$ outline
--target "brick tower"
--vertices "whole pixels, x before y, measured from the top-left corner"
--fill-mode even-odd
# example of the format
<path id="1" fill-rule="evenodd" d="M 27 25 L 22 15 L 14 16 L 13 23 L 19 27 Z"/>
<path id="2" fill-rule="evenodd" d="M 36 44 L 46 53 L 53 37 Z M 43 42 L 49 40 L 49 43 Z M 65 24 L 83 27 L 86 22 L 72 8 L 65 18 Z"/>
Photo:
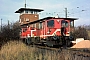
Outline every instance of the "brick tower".
<path id="1" fill-rule="evenodd" d="M 38 12 L 44 11 L 40 9 L 36 9 L 26 8 L 21 8 L 14 13 L 20 13 L 20 16 L 19 21 L 21 25 L 26 24 L 39 19 L 39 15 Z"/>
<path id="2" fill-rule="evenodd" d="M 14 13 L 20 13 L 19 21 L 20 25 L 26 24 L 39 19 L 39 14 L 38 13 L 44 10 L 40 9 L 38 9 L 26 8 L 26 0 L 25 1 L 25 8 L 21 8 Z"/>

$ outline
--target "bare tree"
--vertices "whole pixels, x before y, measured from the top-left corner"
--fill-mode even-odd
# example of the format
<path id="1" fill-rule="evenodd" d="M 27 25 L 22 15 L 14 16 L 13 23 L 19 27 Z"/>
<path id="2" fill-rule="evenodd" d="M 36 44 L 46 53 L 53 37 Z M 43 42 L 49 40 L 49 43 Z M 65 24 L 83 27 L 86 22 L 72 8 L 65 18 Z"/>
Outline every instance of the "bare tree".
<path id="1" fill-rule="evenodd" d="M 74 38 L 77 39 L 75 38 L 80 38 L 89 39 L 89 36 L 87 30 L 84 26 L 80 26 L 76 27 L 74 32 L 73 33 Z"/>
<path id="2" fill-rule="evenodd" d="M 5 25 L 2 27 L 2 31 L 0 33 L 0 42 L 3 41 L 5 42 L 11 40 L 18 40 L 20 36 L 19 34 L 20 32 L 20 26 L 18 21 L 12 24 Z"/>

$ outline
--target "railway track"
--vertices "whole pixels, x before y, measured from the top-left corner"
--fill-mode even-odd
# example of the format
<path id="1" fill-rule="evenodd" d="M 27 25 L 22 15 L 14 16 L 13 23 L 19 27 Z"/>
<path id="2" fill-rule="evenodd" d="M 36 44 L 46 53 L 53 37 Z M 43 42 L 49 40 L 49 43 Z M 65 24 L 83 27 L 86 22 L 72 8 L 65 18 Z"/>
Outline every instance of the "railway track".
<path id="1" fill-rule="evenodd" d="M 50 50 L 62 50 L 63 48 L 64 47 L 57 48 L 44 46 L 36 45 L 30 45 L 30 47 L 33 47 L 41 49 Z"/>

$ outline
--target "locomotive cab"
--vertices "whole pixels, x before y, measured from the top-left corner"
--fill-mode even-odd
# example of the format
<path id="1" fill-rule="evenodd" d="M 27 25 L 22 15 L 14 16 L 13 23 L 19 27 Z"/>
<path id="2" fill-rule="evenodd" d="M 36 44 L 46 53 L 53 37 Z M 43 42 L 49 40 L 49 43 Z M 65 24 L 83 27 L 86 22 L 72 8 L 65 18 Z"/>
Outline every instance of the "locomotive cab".
<path id="1" fill-rule="evenodd" d="M 56 19 L 51 19 L 47 21 L 47 25 L 46 30 L 47 28 L 47 34 L 51 36 L 57 35 L 58 36 L 64 35 L 65 36 L 70 36 L 70 21 L 68 20 Z"/>
<path id="2" fill-rule="evenodd" d="M 47 41 L 47 45 L 50 46 L 58 46 L 56 45 L 63 46 L 61 45 L 69 46 L 70 44 L 70 40 L 72 40 L 71 35 L 71 33 L 74 29 L 74 20 L 67 18 L 52 18 L 54 19 L 47 20 L 47 32 L 48 30 L 47 34 L 48 32 Z"/>

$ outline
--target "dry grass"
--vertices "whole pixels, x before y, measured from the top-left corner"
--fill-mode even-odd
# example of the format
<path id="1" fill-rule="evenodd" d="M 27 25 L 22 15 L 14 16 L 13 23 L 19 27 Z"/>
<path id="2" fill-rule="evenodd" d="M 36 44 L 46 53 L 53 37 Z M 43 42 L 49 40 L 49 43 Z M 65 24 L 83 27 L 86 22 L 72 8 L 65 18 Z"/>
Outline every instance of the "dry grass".
<path id="1" fill-rule="evenodd" d="M 0 60 L 58 60 L 59 59 L 58 56 L 60 56 L 60 55 L 54 52 L 49 50 L 50 51 L 46 50 L 40 49 L 33 47 L 27 46 L 20 41 L 19 42 L 15 41 L 11 41 L 9 42 L 3 46 L 0 52 Z"/>
<path id="2" fill-rule="evenodd" d="M 27 46 L 21 42 L 19 41 L 20 42 L 15 41 L 11 41 L 9 42 L 3 46 L 0 52 L 0 60 L 32 60 L 33 58 L 33 53 L 35 50 L 36 49 L 32 48 L 29 50 L 28 46 Z"/>
<path id="3" fill-rule="evenodd" d="M 49 50 L 41 49 L 33 47 L 27 46 L 21 42 L 19 41 L 20 42 L 15 41 L 11 41 L 9 42 L 3 46 L 1 50 L 0 51 L 0 60 L 74 60 L 74 55 L 78 57 L 76 57 L 77 59 L 76 60 L 81 57 L 77 56 L 82 54 L 83 59 L 86 58 L 90 58 L 86 56 L 88 55 L 86 53 L 85 57 L 83 53 L 78 54 L 80 53 L 77 52 L 73 52 L 73 50 L 71 53 L 71 50 L 65 50 L 67 49 L 60 51 L 55 50 L 53 51 L 54 50 Z"/>

